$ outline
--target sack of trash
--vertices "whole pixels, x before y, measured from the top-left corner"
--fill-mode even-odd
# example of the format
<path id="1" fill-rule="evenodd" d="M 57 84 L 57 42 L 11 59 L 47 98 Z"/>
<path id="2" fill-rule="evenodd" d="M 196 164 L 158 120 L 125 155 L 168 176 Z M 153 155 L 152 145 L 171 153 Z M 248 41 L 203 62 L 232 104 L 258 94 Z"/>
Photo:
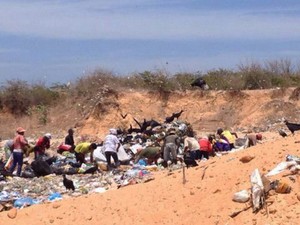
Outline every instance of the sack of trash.
<path id="1" fill-rule="evenodd" d="M 277 166 L 268 173 L 267 172 L 266 176 L 272 176 L 278 174 L 291 167 L 297 165 L 296 161 L 286 161 L 279 163 Z"/>
<path id="2" fill-rule="evenodd" d="M 276 193 L 289 193 L 291 192 L 291 188 L 287 183 L 277 180 L 274 181 L 270 183 L 272 184 L 270 184 L 272 189 L 274 189 Z"/>
<path id="3" fill-rule="evenodd" d="M 264 193 L 264 188 L 262 180 L 258 169 L 255 169 L 252 173 L 250 177 L 251 185 L 251 194 L 253 210 L 255 212 L 259 210 L 261 208 L 264 203 L 264 197 L 263 199 Z"/>
<path id="4" fill-rule="evenodd" d="M 236 192 L 233 196 L 233 201 L 241 203 L 245 203 L 246 202 L 250 199 L 250 195 L 247 190 L 241 190 L 243 191 Z"/>

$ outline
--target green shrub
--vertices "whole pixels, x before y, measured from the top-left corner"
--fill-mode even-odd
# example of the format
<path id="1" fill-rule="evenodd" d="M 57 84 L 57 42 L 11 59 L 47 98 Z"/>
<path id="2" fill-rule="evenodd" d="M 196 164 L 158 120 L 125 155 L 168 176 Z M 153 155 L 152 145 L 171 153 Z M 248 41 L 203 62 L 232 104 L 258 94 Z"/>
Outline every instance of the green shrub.
<path id="1" fill-rule="evenodd" d="M 163 92 L 174 90 L 174 87 L 172 83 L 170 82 L 169 75 L 162 71 L 153 72 L 147 71 L 142 72 L 144 73 L 139 73 L 138 75 L 141 79 L 142 83 L 142 87 L 148 90 L 152 90 L 156 91 Z"/>
<path id="2" fill-rule="evenodd" d="M 59 94 L 40 84 L 36 84 L 31 86 L 25 81 L 17 80 L 10 80 L 2 87 L 0 99 L 1 105 L 1 109 L 4 110 L 4 109 L 15 115 L 21 116 L 27 114 L 29 109 L 33 106 L 38 105 L 51 105 L 59 98 Z"/>
<path id="3" fill-rule="evenodd" d="M 238 90 L 242 89 L 241 78 L 241 76 L 237 73 L 233 71 L 224 69 L 220 69 L 216 70 L 212 70 L 207 72 L 203 77 L 204 79 L 211 89 L 218 90 Z"/>
<path id="4" fill-rule="evenodd" d="M 185 90 L 192 89 L 191 84 L 197 77 L 201 76 L 201 74 L 183 73 L 178 73 L 176 74 L 170 78 L 172 83 L 174 83 L 175 88 L 179 90 Z"/>
<path id="5" fill-rule="evenodd" d="M 2 95 L 4 107 L 5 108 L 10 112 L 13 114 L 17 115 L 21 115 L 25 114 L 28 109 L 31 105 L 30 97 L 30 88 L 27 82 L 18 80 L 10 80 L 12 81 L 7 81 L 7 83 L 5 87 L 4 85 L 3 95 Z"/>

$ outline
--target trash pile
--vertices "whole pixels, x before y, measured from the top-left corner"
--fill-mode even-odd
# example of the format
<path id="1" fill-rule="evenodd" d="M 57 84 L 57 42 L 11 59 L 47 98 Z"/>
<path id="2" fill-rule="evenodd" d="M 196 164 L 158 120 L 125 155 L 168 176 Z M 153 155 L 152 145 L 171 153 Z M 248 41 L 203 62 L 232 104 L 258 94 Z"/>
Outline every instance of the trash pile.
<path id="1" fill-rule="evenodd" d="M 129 185 L 140 183 L 148 182 L 154 179 L 152 172 L 164 169 L 165 168 L 161 163 L 148 165 L 146 160 L 141 159 L 135 164 L 133 160 L 138 148 L 142 148 L 155 145 L 161 141 L 167 133 L 169 129 L 174 129 L 179 137 L 183 137 L 187 132 L 192 131 L 191 126 L 187 123 L 176 120 L 161 126 L 153 127 L 151 134 L 132 132 L 129 134 L 119 134 L 118 136 L 122 144 L 118 152 L 118 157 L 121 162 L 120 166 L 109 171 L 106 165 L 106 160 L 103 147 L 100 143 L 94 153 L 94 160 L 97 162 L 92 164 L 84 163 L 78 163 L 74 154 L 68 151 L 61 151 L 41 159 L 30 162 L 29 158 L 25 159 L 21 177 L 17 177 L 12 175 L 3 174 L 5 162 L 0 162 L 0 171 L 2 175 L 0 177 L 0 211 L 8 210 L 14 207 L 21 208 L 40 203 L 57 200 L 69 197 L 74 197 L 90 193 L 102 193 L 111 189 L 117 189 Z M 64 173 L 68 179 L 73 181 L 75 191 L 69 190 L 64 186 L 63 179 Z M 168 169 L 172 168 L 172 170 L 183 168 L 179 161 L 178 165 L 168 165 Z M 178 152 L 182 153 L 183 145 Z M 89 159 L 88 154 L 86 159 Z"/>
<path id="2" fill-rule="evenodd" d="M 136 165 L 129 169 L 128 167 L 120 166 L 120 168 L 107 172 L 101 171 L 100 173 L 90 174 L 85 174 L 81 172 L 71 175 L 66 176 L 73 181 L 76 190 L 73 192 L 66 189 L 63 184 L 63 177 L 55 174 L 45 175 L 47 176 L 34 177 L 30 179 L 26 179 L 21 177 L 7 177 L 5 181 L 4 180 L 0 182 L 0 211 L 12 209 L 12 207 L 21 208 L 35 204 L 38 204 L 49 201 L 53 201 L 69 197 L 74 197 L 90 193 L 102 193 L 110 189 L 115 189 L 132 184 L 143 183 L 154 179 L 151 171 L 156 170 L 155 166 L 148 166 L 150 167 Z M 79 170 L 86 171 L 90 168 L 90 165 L 82 165 Z"/>
<path id="3" fill-rule="evenodd" d="M 290 172 L 282 177 L 288 177 L 291 182 L 295 183 L 296 177 L 299 173 L 300 169 L 300 157 L 292 155 L 287 155 L 286 160 L 280 163 L 273 169 L 269 172 L 267 174 L 261 175 L 258 169 L 255 169 L 252 173 L 250 177 L 251 187 L 249 190 L 242 190 L 233 194 L 233 201 L 241 203 L 249 203 L 242 209 L 234 212 L 229 216 L 233 218 L 242 212 L 252 208 L 254 214 L 255 213 L 262 209 L 265 209 L 267 216 L 269 215 L 268 204 L 267 200 L 271 191 L 280 194 L 288 194 L 292 192 L 292 185 L 289 183 L 281 179 L 277 179 L 271 180 L 272 176 L 276 175 L 288 170 Z M 245 161 L 244 160 L 239 161 Z"/>

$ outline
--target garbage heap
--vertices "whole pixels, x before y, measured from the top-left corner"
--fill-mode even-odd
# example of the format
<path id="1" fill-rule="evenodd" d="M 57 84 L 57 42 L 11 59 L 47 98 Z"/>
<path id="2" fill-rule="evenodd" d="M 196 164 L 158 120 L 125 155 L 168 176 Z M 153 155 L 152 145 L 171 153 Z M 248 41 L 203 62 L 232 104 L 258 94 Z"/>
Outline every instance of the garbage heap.
<path id="1" fill-rule="evenodd" d="M 0 211 L 8 210 L 13 207 L 20 208 L 49 201 L 53 201 L 65 198 L 78 196 L 90 193 L 102 193 L 111 189 L 117 189 L 129 185 L 147 182 L 153 180 L 153 171 L 166 169 L 160 164 L 147 165 L 147 161 L 142 159 L 136 164 L 132 163 L 136 152 L 137 147 L 143 147 L 154 145 L 162 141 L 164 137 L 171 128 L 175 130 L 179 137 L 183 137 L 188 132 L 192 132 L 192 127 L 187 122 L 183 122 L 178 120 L 178 121 L 160 126 L 156 129 L 153 129 L 154 133 L 150 135 L 144 135 L 139 133 L 133 132 L 129 134 L 119 134 L 118 136 L 122 143 L 121 150 L 118 154 L 122 164 L 117 168 L 107 172 L 105 157 L 100 156 L 105 153 L 100 143 L 98 147 L 94 152 L 94 158 L 98 164 L 80 164 L 76 162 L 75 155 L 70 152 L 66 151 L 52 155 L 41 160 L 32 162 L 25 160 L 21 177 L 17 177 L 11 174 L 7 174 L 4 168 L 5 162 L 0 162 Z M 75 192 L 67 190 L 63 183 L 63 174 L 66 174 L 67 178 L 73 181 L 75 188 Z M 182 163 L 176 165 L 172 165 L 167 168 L 173 170 L 182 168 Z M 32 166 L 34 163 L 39 165 L 38 171 Z M 96 171 L 90 169 L 96 166 L 98 167 Z M 178 153 L 181 154 L 183 147 L 182 145 Z"/>

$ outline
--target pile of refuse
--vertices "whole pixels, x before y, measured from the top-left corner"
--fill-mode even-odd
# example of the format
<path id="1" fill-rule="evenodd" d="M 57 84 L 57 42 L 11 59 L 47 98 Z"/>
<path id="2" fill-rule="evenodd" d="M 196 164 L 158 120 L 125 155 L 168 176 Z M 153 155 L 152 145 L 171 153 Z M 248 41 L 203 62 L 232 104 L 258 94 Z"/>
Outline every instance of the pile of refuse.
<path id="1" fill-rule="evenodd" d="M 53 201 L 69 197 L 76 197 L 84 194 L 93 193 L 102 193 L 112 189 L 117 189 L 128 185 L 147 182 L 154 179 L 153 176 L 152 171 L 158 170 L 156 165 L 149 166 L 135 165 L 129 168 L 128 166 L 120 166 L 120 168 L 108 172 L 101 171 L 94 174 L 84 174 L 84 171 L 88 170 L 92 165 L 82 164 L 79 170 L 82 171 L 72 175 L 66 175 L 73 181 L 75 188 L 74 192 L 66 190 L 66 188 L 63 184 L 63 177 L 55 174 L 51 174 L 44 176 L 30 178 L 14 177 L 8 177 L 0 182 L 0 211 L 11 209 L 13 207 L 20 208 L 49 201 Z"/>
<path id="2" fill-rule="evenodd" d="M 68 151 L 57 153 L 39 160 L 32 161 L 28 158 L 26 158 L 23 166 L 22 177 L 17 177 L 12 175 L 4 174 L 4 168 L 5 162 L 0 162 L 0 171 L 2 175 L 0 175 L 0 211 L 8 210 L 13 207 L 20 208 L 49 201 L 53 201 L 69 197 L 74 197 L 90 193 L 102 193 L 108 190 L 115 189 L 134 184 L 147 182 L 154 179 L 152 172 L 165 169 L 165 167 L 160 164 L 147 165 L 147 161 L 142 159 L 134 165 L 133 160 L 138 148 L 142 148 L 153 145 L 163 139 L 169 129 L 174 129 L 181 138 L 189 131 L 193 129 L 188 123 L 177 121 L 158 127 L 154 134 L 147 136 L 133 132 L 127 135 L 119 134 L 118 137 L 121 140 L 122 144 L 118 152 L 118 157 L 121 162 L 120 166 L 110 171 L 107 170 L 106 161 L 103 147 L 99 144 L 97 148 L 94 152 L 94 159 L 97 163 L 89 164 L 85 163 L 81 164 L 77 162 L 74 154 Z M 75 188 L 74 192 L 67 190 L 63 183 L 63 174 L 73 181 Z M 172 170 L 183 168 L 179 162 L 178 165 L 172 165 Z M 184 146 L 180 146 L 180 152 L 182 152 Z"/>
<path id="3" fill-rule="evenodd" d="M 292 155 L 286 155 L 286 161 L 279 163 L 276 167 L 266 174 L 261 175 L 258 169 L 255 169 L 252 173 L 250 177 L 251 187 L 249 190 L 242 190 L 238 192 L 234 193 L 232 200 L 236 202 L 243 203 L 249 203 L 242 209 L 234 212 L 229 216 L 233 218 L 242 212 L 252 208 L 253 212 L 255 213 L 262 209 L 265 209 L 267 215 L 269 215 L 267 198 L 268 199 L 270 193 L 272 192 L 280 194 L 288 194 L 292 192 L 292 184 L 287 182 L 280 179 L 276 179 L 272 180 L 272 177 L 285 171 L 289 172 L 283 176 L 288 177 L 290 182 L 295 183 L 296 177 L 299 173 L 300 169 L 300 157 Z M 244 157 L 239 160 L 243 161 L 248 157 Z M 300 195 L 298 199 L 300 202 Z"/>

